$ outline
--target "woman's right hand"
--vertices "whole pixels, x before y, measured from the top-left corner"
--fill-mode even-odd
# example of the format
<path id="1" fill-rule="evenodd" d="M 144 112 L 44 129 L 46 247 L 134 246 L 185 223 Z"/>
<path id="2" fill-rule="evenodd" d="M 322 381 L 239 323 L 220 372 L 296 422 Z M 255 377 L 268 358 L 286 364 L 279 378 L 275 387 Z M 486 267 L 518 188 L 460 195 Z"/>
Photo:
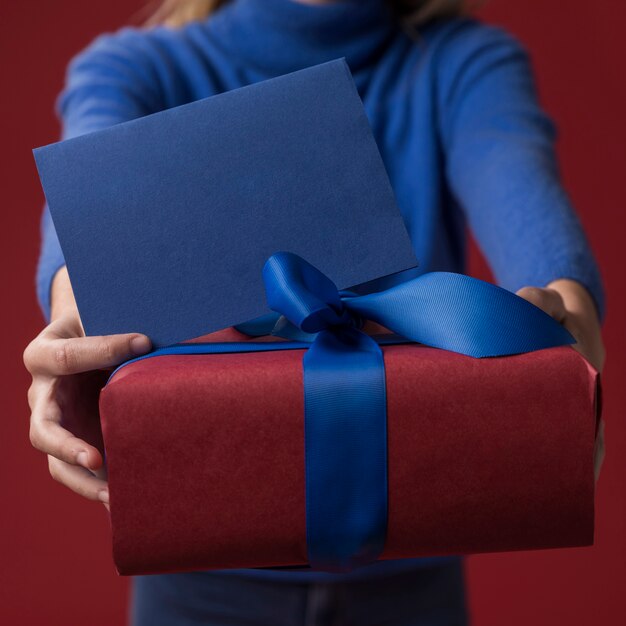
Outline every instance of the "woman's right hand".
<path id="1" fill-rule="evenodd" d="M 126 360 L 148 352 L 151 347 L 150 338 L 136 333 L 86 337 L 83 330 L 65 269 L 61 270 L 55 279 L 56 285 L 53 289 L 52 321 L 24 350 L 24 362 L 32 377 L 28 398 L 31 411 L 30 426 L 30 439 L 33 446 L 48 455 L 49 471 L 53 478 L 84 497 L 108 504 L 108 489 L 103 463 L 103 450 L 98 409 L 99 392 L 108 375 L 106 371 Z"/>

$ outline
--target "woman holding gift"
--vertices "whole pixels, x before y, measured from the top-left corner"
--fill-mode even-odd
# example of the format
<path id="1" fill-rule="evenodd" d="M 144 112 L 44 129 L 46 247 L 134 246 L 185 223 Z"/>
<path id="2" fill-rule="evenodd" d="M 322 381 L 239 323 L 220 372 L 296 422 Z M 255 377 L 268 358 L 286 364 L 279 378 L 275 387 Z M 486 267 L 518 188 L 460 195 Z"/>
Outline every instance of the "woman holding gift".
<path id="1" fill-rule="evenodd" d="M 527 55 L 519 43 L 502 31 L 463 17 L 461 0 L 165 0 L 145 29 L 125 29 L 99 38 L 72 61 L 59 105 L 65 139 L 342 56 L 349 62 L 423 271 L 464 271 L 464 226 L 468 223 L 500 283 L 544 309 L 569 329 L 578 341 L 576 348 L 599 370 L 605 357 L 599 329 L 604 312 L 604 296 L 598 268 L 557 174 L 552 124 L 538 105 Z M 378 563 L 341 576 L 315 572 L 242 570 L 141 577 L 134 579 L 133 624 L 377 624 L 465 624 L 466 616 L 461 560 L 455 557 Z M 49 325 L 27 347 L 24 360 L 34 379 L 29 394 L 32 444 L 48 455 L 51 476 L 86 498 L 109 504 L 96 411 L 83 406 L 81 392 L 90 374 L 150 350 L 150 339 L 138 334 L 85 338 L 58 242 L 47 208 L 43 216 L 43 243 L 38 272 L 38 296 Z M 603 454 L 598 450 L 597 471 Z"/>

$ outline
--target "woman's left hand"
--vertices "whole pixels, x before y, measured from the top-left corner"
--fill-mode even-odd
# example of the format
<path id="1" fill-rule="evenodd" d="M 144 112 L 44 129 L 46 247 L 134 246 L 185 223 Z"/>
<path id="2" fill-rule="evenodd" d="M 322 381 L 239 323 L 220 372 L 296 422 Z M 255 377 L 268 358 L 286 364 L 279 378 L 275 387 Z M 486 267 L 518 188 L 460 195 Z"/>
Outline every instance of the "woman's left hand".
<path id="1" fill-rule="evenodd" d="M 602 371 L 605 359 L 605 349 L 602 341 L 600 324 L 596 307 L 594 301 L 585 287 L 576 281 L 569 279 L 559 279 L 549 283 L 545 288 L 535 287 L 522 287 L 517 294 L 543 310 L 565 326 L 574 337 L 577 343 L 572 346 L 583 355 L 598 372 Z M 604 436 L 604 421 L 600 420 L 594 458 L 595 479 L 597 481 L 605 455 Z"/>

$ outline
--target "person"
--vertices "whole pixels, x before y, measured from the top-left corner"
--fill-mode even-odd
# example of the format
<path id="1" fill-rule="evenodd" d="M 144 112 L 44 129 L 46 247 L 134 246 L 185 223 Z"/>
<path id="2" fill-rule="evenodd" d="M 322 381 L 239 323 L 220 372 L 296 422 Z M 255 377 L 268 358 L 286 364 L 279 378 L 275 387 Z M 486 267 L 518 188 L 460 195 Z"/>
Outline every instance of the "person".
<path id="1" fill-rule="evenodd" d="M 465 227 L 469 226 L 500 284 L 544 309 L 567 327 L 578 341 L 575 347 L 600 371 L 605 360 L 600 328 L 605 306 L 601 277 L 585 235 L 560 180 L 554 151 L 555 127 L 539 105 L 529 57 L 522 45 L 506 32 L 465 15 L 461 0 L 165 0 L 148 24 L 102 35 L 72 60 L 58 104 L 65 139 L 339 57 L 347 58 L 423 271 L 465 271 Z M 169 624 L 407 624 L 464 625 L 468 619 L 460 556 L 380 562 L 345 574 L 275 570 L 239 570 L 136 577 L 133 582 L 132 621 L 135 626 Z M 102 337 L 85 337 L 60 247 L 46 206 L 42 222 L 43 238 L 37 277 L 39 303 L 49 324 L 26 348 L 23 359 L 34 380 L 29 391 L 32 445 L 48 455 L 50 475 L 85 498 L 108 504 L 108 492 L 96 411 L 79 409 L 84 376 L 150 350 L 150 338 L 137 333 Z M 597 446 L 596 477 L 603 454 L 603 446 Z"/>

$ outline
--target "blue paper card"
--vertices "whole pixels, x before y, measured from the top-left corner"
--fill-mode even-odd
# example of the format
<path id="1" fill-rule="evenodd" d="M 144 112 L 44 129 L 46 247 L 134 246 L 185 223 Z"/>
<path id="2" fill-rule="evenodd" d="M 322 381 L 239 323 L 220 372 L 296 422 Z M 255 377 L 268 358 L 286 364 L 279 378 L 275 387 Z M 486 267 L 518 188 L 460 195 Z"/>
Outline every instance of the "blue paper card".
<path id="1" fill-rule="evenodd" d="M 344 288 L 413 267 L 417 262 L 364 110 L 345 60 L 339 59 L 34 150 L 38 170 L 67 266 L 83 325 L 88 335 L 143 331 L 157 347 L 192 338 L 268 313 L 261 274 L 264 261 L 276 251 L 291 251 L 305 258 Z"/>

